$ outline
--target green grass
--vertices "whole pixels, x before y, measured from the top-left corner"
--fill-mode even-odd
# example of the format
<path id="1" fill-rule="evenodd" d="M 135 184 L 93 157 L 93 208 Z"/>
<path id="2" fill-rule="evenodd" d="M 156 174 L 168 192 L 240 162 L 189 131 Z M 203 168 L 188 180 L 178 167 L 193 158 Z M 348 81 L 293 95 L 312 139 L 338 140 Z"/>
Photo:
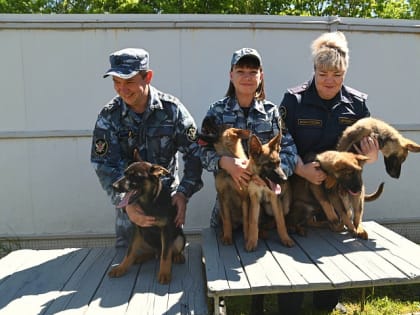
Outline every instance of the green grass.
<path id="1" fill-rule="evenodd" d="M 343 290 L 340 301 L 346 306 L 348 315 L 381 315 L 420 314 L 420 285 L 397 285 L 393 286 L 386 286 L 366 289 L 366 304 L 362 313 L 360 301 L 362 289 L 355 289 Z M 238 297 L 228 297 L 225 301 L 227 308 L 228 315 L 249 315 L 251 296 L 240 296 Z M 305 294 L 304 307 L 300 315 L 339 315 L 339 311 L 327 312 L 316 311 L 312 309 L 310 294 Z M 275 315 L 277 306 L 275 295 L 267 295 L 265 299 L 264 307 L 266 315 Z"/>

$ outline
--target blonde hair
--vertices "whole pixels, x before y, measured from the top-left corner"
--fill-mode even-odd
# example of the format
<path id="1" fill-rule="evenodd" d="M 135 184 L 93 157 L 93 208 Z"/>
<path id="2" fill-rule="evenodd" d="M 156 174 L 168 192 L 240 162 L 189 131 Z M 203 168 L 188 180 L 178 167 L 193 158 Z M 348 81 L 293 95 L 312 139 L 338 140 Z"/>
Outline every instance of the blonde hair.
<path id="1" fill-rule="evenodd" d="M 348 67 L 349 61 L 349 51 L 345 35 L 341 32 L 331 32 L 329 33 L 325 33 L 323 34 L 313 41 L 311 46 L 314 66 L 315 69 L 331 70 L 335 70 L 346 71 Z"/>

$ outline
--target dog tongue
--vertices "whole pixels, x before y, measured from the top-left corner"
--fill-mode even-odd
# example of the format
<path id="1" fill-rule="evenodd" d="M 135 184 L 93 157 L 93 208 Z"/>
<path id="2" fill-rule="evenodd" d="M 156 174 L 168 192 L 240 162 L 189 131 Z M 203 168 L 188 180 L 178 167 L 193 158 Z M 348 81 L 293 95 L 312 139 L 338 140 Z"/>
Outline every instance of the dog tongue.
<path id="1" fill-rule="evenodd" d="M 275 183 L 268 179 L 267 179 L 269 183 L 270 187 L 270 188 L 276 195 L 280 195 L 281 193 L 281 187 L 280 185 Z"/>
<path id="2" fill-rule="evenodd" d="M 117 208 L 123 208 L 127 206 L 130 198 L 133 193 L 133 191 L 130 191 L 126 193 L 125 194 L 122 200 L 118 203 Z"/>

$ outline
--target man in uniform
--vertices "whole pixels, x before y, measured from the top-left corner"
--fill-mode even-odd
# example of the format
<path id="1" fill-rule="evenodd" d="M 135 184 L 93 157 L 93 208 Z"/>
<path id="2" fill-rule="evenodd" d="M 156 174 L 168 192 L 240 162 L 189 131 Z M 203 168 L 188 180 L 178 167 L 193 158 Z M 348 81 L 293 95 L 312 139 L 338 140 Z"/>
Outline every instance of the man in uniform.
<path id="1" fill-rule="evenodd" d="M 112 76 L 114 88 L 117 94 L 109 103 L 105 105 L 99 114 L 94 128 L 91 152 L 91 162 L 103 188 L 110 197 L 112 202 L 116 207 L 116 247 L 127 246 L 132 229 L 132 222 L 140 226 L 151 226 L 156 221 L 154 217 L 146 216 L 138 206 L 130 205 L 123 208 L 118 207 L 125 195 L 113 191 L 112 184 L 123 175 L 125 168 L 134 161 L 133 152 L 138 152 L 142 160 L 155 164 L 159 164 L 169 170 L 170 174 L 162 179 L 164 184 L 170 188 L 172 193 L 172 202 L 177 208 L 176 225 L 180 226 L 185 223 L 186 205 L 189 198 L 203 186 L 201 177 L 202 169 L 197 141 L 197 129 L 194 119 L 186 108 L 176 97 L 160 91 L 150 85 L 154 73 L 149 67 L 149 53 L 143 49 L 127 48 L 113 53 L 109 56 L 111 68 L 105 73 L 104 77 Z M 182 154 L 184 163 L 184 172 L 180 180 L 178 174 L 178 151 Z"/>

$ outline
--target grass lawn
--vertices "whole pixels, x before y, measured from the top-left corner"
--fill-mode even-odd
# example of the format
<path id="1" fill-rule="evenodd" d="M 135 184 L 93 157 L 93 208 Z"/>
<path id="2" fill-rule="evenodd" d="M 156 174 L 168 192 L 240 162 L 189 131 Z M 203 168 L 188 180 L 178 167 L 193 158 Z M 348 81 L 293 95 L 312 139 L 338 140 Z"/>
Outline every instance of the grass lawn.
<path id="1" fill-rule="evenodd" d="M 364 311 L 360 312 L 360 305 L 361 289 L 355 289 L 343 290 L 341 301 L 347 308 L 347 314 L 352 315 L 384 315 L 415 314 L 420 315 L 420 284 L 418 285 L 404 285 L 388 286 L 372 288 L 367 288 L 366 293 L 366 302 Z M 251 298 L 248 296 L 241 296 L 239 297 L 230 297 L 226 298 L 225 302 L 227 306 L 228 315 L 248 315 Z M 305 293 L 304 308 L 300 315 L 339 315 L 339 311 L 327 312 L 323 312 L 312 310 L 311 299 L 311 293 Z M 267 295 L 265 299 L 265 315 L 276 315 L 277 302 L 274 295 Z"/>

